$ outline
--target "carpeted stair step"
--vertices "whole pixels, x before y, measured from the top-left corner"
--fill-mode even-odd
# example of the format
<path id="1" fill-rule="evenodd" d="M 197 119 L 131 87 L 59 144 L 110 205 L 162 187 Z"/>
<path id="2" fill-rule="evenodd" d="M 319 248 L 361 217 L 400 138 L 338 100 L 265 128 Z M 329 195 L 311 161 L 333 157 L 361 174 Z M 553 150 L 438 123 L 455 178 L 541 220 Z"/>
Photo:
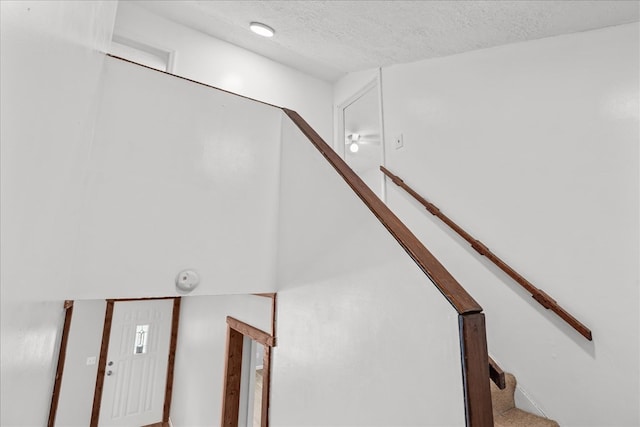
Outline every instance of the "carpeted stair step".
<path id="1" fill-rule="evenodd" d="M 493 408 L 494 424 L 495 427 L 559 427 L 558 423 L 554 421 L 522 410 L 515 407 L 515 400 L 514 395 L 517 382 L 515 377 L 511 374 L 507 373 L 505 376 L 506 386 L 504 390 L 500 390 L 493 382 L 490 382 Z"/>

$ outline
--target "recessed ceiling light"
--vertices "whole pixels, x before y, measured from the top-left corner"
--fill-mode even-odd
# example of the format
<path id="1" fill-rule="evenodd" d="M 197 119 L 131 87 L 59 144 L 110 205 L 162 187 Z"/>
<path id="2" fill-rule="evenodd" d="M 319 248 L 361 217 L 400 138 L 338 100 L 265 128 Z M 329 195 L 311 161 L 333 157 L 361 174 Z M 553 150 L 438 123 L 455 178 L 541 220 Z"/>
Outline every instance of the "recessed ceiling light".
<path id="1" fill-rule="evenodd" d="M 250 25 L 250 29 L 255 33 L 261 36 L 266 37 L 272 37 L 275 33 L 275 31 L 270 27 L 264 24 L 257 22 L 252 22 Z"/>

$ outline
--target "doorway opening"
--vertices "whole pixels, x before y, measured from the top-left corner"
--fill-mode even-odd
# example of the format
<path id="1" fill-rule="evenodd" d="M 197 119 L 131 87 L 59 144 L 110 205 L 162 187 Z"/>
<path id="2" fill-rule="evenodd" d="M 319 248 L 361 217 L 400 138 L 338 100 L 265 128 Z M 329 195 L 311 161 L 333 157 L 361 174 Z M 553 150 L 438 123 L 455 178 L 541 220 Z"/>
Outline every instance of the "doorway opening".
<path id="1" fill-rule="evenodd" d="M 91 420 L 91 426 L 110 427 L 125 427 L 133 425 L 147 425 L 168 423 L 169 419 L 179 316 L 180 297 L 137 300 L 107 300 L 107 305 Z"/>
<path id="2" fill-rule="evenodd" d="M 152 298 L 64 301 L 65 319 L 63 328 L 57 369 L 47 427 L 58 425 L 87 425 L 94 427 L 168 426 L 173 386 L 173 377 L 180 311 L 181 297 Z M 75 325 L 71 326 L 73 313 Z"/>
<path id="3" fill-rule="evenodd" d="M 243 356 L 241 377 L 240 404 L 238 426 L 255 427 L 261 427 L 262 415 L 262 408 L 264 369 L 264 346 L 256 341 L 247 336 L 244 336 L 243 349 Z"/>
<path id="4" fill-rule="evenodd" d="M 385 183 L 384 176 L 380 173 L 379 166 L 385 164 L 385 151 L 382 118 L 380 77 L 378 76 L 341 104 L 336 107 L 337 123 L 337 129 L 335 150 L 341 155 L 347 164 L 371 189 L 380 199 L 385 200 Z"/>
<path id="5" fill-rule="evenodd" d="M 227 316 L 227 337 L 221 425 L 225 427 L 268 427 L 271 353 L 272 349 L 275 345 L 274 336 L 243 322 Z"/>

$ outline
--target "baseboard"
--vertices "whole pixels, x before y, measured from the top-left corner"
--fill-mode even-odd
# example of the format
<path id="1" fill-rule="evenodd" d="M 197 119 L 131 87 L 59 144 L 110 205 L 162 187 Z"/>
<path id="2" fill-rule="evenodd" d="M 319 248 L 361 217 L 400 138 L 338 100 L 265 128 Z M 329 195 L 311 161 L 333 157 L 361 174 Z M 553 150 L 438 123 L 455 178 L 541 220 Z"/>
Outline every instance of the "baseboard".
<path id="1" fill-rule="evenodd" d="M 516 389 L 514 394 L 515 402 L 516 407 L 523 410 L 545 418 L 548 418 L 544 412 L 519 385 L 516 385 Z"/>

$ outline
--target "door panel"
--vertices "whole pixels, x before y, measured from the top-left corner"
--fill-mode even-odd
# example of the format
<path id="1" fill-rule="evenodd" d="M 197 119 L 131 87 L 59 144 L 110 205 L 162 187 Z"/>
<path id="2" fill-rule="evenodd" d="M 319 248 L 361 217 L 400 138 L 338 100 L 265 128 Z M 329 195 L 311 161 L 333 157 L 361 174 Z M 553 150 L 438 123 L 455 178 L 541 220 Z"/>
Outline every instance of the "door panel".
<path id="1" fill-rule="evenodd" d="M 384 163 L 384 157 L 380 116 L 379 87 L 377 83 L 346 106 L 343 110 L 344 160 L 379 197 L 383 198 L 383 176 L 380 172 L 379 166 Z"/>
<path id="2" fill-rule="evenodd" d="M 130 427 L 150 424 L 162 421 L 173 309 L 173 299 L 115 302 L 114 309 L 99 421 L 99 425 L 106 427 Z"/>

